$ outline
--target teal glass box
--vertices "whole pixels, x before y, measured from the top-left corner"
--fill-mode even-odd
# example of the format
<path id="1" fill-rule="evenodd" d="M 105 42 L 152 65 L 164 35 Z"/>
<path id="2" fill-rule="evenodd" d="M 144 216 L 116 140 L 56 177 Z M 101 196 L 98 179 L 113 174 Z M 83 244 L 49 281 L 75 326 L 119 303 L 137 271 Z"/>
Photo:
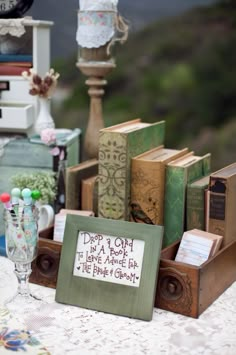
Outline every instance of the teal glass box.
<path id="1" fill-rule="evenodd" d="M 4 141 L 4 138 L 9 138 L 9 142 L 2 147 L 0 157 L 0 193 L 5 192 L 9 193 L 13 187 L 11 183 L 11 176 L 22 173 L 42 171 L 58 171 L 59 156 L 52 156 L 50 152 L 51 148 L 41 142 L 39 137 L 35 137 L 27 138 L 26 136 L 14 135 L 9 135 L 1 133 L 0 136 L 0 143 Z M 60 133 L 57 134 L 57 146 L 62 150 L 64 150 L 67 166 L 72 166 L 78 164 L 80 161 L 80 152 L 81 130 L 77 128 L 66 134 Z M 0 235 L 4 233 L 3 216 L 3 207 L 0 203 Z"/>

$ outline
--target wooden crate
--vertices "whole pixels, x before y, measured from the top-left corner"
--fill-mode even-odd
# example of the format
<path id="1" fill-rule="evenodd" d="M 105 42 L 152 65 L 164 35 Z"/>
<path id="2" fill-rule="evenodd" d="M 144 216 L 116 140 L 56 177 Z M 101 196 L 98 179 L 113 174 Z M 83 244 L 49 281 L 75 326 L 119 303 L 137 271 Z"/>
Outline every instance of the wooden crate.
<path id="1" fill-rule="evenodd" d="M 198 318 L 202 312 L 208 308 L 236 279 L 236 241 L 232 242 L 221 250 L 213 257 L 199 267 L 174 261 L 175 256 L 179 246 L 179 241 L 162 250 L 155 303 L 155 307 L 170 311 L 195 318 Z"/>

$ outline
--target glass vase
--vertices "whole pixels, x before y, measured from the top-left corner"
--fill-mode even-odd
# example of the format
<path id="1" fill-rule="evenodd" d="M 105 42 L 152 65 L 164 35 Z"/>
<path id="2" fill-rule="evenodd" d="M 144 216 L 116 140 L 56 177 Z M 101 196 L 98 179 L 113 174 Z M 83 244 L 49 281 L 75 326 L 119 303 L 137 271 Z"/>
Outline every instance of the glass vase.
<path id="1" fill-rule="evenodd" d="M 29 286 L 29 279 L 31 272 L 31 263 L 36 258 L 38 245 L 38 209 L 30 205 L 18 209 L 17 213 L 13 210 L 4 209 L 5 234 L 6 246 L 6 252 L 9 259 L 14 263 L 15 267 L 14 271 L 17 278 L 18 284 L 17 292 L 9 299 L 5 300 L 5 305 L 10 312 L 14 312 L 14 314 L 25 313 L 29 310 L 37 309 L 39 298 L 31 293 Z"/>

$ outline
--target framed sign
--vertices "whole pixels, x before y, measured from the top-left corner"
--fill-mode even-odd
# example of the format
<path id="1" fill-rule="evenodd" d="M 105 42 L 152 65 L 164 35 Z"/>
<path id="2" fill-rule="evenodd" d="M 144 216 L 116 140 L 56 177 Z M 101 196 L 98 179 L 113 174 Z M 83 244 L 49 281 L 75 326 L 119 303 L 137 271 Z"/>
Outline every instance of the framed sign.
<path id="1" fill-rule="evenodd" d="M 58 275 L 56 293 L 56 302 L 74 305 L 90 309 L 151 321 L 152 317 L 162 242 L 163 232 L 163 226 L 142 224 L 94 217 L 88 217 L 72 215 L 67 215 L 65 230 Z"/>

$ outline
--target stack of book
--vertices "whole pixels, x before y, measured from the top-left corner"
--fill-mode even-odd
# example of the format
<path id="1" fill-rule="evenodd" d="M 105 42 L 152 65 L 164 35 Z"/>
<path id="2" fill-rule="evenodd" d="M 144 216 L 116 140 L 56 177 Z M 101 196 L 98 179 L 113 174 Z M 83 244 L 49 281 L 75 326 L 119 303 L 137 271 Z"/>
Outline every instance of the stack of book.
<path id="1" fill-rule="evenodd" d="M 21 75 L 23 71 L 28 71 L 31 67 L 32 69 L 32 63 L 33 59 L 31 54 L 1 54 L 0 57 L 0 75 L 5 76 L 16 76 Z"/>
<path id="2" fill-rule="evenodd" d="M 182 149 L 170 149 L 164 145 L 165 137 L 165 120 L 150 124 L 137 119 L 129 121 L 100 130 L 99 141 L 99 154 L 98 159 L 86 161 L 67 169 L 66 196 L 66 208 L 73 209 L 92 210 L 98 217 L 164 226 L 163 248 L 180 239 L 185 231 L 194 230 L 201 230 L 214 234 L 224 236 L 222 246 L 228 244 L 236 234 L 233 211 L 236 211 L 236 163 L 215 173 L 211 173 L 211 153 L 201 156 L 197 155 L 186 147 Z"/>

